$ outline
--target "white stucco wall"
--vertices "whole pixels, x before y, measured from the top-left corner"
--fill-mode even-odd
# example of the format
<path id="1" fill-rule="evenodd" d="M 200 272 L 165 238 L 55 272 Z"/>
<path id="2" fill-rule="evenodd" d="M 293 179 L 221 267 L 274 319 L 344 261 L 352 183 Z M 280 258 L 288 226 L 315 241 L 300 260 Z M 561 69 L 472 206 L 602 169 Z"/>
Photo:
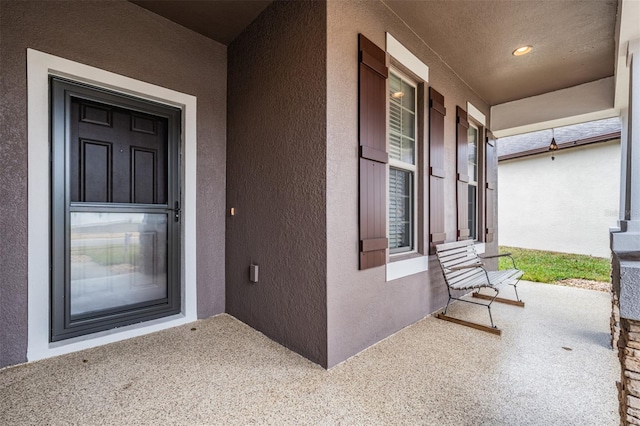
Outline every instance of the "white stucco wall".
<path id="1" fill-rule="evenodd" d="M 547 153 L 499 162 L 499 196 L 498 203 L 499 215 L 499 244 L 507 246 L 609 257 L 609 228 L 616 225 L 618 217 L 620 176 L 620 140 L 614 140 L 555 152 L 555 160 L 551 161 L 551 154 Z"/>

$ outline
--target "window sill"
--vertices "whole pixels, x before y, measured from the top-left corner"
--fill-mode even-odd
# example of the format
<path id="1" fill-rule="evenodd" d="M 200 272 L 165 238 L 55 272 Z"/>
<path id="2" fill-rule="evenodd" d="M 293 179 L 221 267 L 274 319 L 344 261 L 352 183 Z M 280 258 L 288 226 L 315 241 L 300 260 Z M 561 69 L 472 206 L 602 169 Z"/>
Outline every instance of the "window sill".
<path id="1" fill-rule="evenodd" d="M 409 253 L 411 254 L 401 255 L 396 257 L 390 258 L 386 266 L 386 280 L 387 282 L 426 271 L 428 270 L 428 257 L 419 253 Z"/>
<path id="2" fill-rule="evenodd" d="M 420 253 L 415 251 L 411 251 L 411 252 L 402 253 L 390 254 L 389 257 L 389 263 L 399 262 L 419 257 L 424 256 Z"/>

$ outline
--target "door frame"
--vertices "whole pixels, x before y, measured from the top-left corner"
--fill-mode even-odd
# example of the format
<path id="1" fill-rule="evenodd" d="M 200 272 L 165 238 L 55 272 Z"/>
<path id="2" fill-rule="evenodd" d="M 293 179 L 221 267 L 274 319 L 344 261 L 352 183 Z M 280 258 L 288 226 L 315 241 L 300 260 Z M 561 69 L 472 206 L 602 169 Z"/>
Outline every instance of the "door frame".
<path id="1" fill-rule="evenodd" d="M 196 97 L 106 71 L 31 49 L 27 49 L 28 151 L 28 334 L 27 360 L 31 361 L 59 355 L 142 335 L 191 322 L 197 320 L 196 255 L 196 168 L 197 164 L 196 113 Z M 49 135 L 50 127 L 49 100 L 49 76 L 60 77 L 123 94 L 179 108 L 182 112 L 181 156 L 182 204 L 181 259 L 181 313 L 171 316 L 51 343 L 49 342 L 50 326 L 50 287 L 51 253 L 49 239 L 51 228 L 49 208 L 51 176 Z"/>

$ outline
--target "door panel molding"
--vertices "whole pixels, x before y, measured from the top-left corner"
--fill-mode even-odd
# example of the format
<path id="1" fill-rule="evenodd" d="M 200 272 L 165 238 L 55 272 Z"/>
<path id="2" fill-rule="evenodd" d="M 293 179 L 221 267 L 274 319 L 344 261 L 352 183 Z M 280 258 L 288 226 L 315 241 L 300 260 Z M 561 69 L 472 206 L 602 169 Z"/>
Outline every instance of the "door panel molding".
<path id="1" fill-rule="evenodd" d="M 157 172 L 158 174 L 156 165 L 158 154 L 156 149 L 147 148 L 135 146 L 131 146 L 131 156 L 130 154 L 131 166 L 131 203 L 147 203 L 154 204 L 158 203 Z M 138 170 L 142 164 L 145 158 L 151 155 L 150 162 L 150 166 L 153 170 L 151 180 L 151 182 L 145 182 L 141 184 L 142 176 L 138 175 Z M 151 198 L 146 198 L 151 194 Z"/>
<path id="2" fill-rule="evenodd" d="M 110 142 L 93 140 L 84 138 L 80 138 L 80 158 L 78 171 L 80 175 L 78 179 L 79 185 L 79 194 L 78 199 L 83 202 L 92 201 L 97 201 L 112 202 L 112 197 L 113 178 L 112 173 L 112 156 L 113 144 Z M 105 188 L 100 188 L 96 185 L 87 185 L 88 176 L 96 178 L 101 171 L 104 174 Z M 99 151 L 101 147 L 104 152 L 104 157 L 100 162 Z M 90 155 L 94 160 L 90 167 L 86 166 Z M 105 193 L 102 197 L 97 195 L 101 190 Z M 75 184 L 69 190 L 73 195 Z M 94 194 L 87 197 L 87 192 Z M 103 170 L 100 169 L 102 164 Z"/>

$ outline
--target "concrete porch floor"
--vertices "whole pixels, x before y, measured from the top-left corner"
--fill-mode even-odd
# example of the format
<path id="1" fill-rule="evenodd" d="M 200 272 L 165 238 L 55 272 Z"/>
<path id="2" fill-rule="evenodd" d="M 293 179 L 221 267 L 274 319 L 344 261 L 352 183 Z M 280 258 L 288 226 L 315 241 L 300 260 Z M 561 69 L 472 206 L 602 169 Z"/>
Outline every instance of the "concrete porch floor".
<path id="1" fill-rule="evenodd" d="M 343 363 L 327 371 L 279 345 L 231 317 L 223 315 L 154 334 L 38 362 L 0 370 L 0 425 L 32 424 L 311 424 L 564 425 L 619 425 L 616 383 L 620 376 L 617 354 L 609 348 L 610 294 L 601 292 L 525 282 L 519 286 L 526 309 L 495 303 L 494 320 L 504 330 L 501 337 L 428 317 L 401 331 Z M 486 308 L 456 302 L 449 314 L 487 323 Z M 511 297 L 509 287 L 500 293 Z"/>

